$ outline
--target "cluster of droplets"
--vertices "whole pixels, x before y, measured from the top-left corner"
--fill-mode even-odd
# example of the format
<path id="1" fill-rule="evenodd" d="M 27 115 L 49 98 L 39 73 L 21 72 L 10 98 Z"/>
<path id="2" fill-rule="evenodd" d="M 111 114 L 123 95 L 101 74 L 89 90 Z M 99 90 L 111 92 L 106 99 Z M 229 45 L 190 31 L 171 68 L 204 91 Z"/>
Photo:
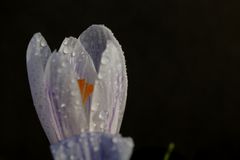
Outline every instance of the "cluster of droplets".
<path id="1" fill-rule="evenodd" d="M 40 49 L 40 50 L 47 46 L 47 42 L 46 41 L 42 36 L 38 34 L 37 36 L 36 34 L 36 39 L 37 43 L 35 44 L 39 44 L 39 46 L 35 46 L 35 47 Z M 34 55 L 37 56 L 42 56 L 39 51 L 36 51 Z M 46 52 L 45 55 L 46 56 L 47 56 Z"/>
<path id="2" fill-rule="evenodd" d="M 69 39 L 66 38 L 63 42 L 64 47 L 63 45 L 64 48 L 63 49 L 63 53 L 67 55 L 69 55 L 69 54 L 73 57 L 77 56 L 76 55 L 76 52 L 74 51 L 72 47 L 70 47 L 69 43 Z"/>

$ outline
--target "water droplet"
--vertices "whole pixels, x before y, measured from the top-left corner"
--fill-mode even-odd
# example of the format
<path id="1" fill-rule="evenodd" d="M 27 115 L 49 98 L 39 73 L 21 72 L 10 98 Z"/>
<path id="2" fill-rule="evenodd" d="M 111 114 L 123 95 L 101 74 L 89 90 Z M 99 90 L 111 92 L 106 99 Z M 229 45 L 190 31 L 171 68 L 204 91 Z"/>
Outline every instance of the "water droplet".
<path id="1" fill-rule="evenodd" d="M 71 55 L 72 57 L 76 56 L 76 52 L 73 51 Z"/>
<path id="2" fill-rule="evenodd" d="M 66 63 L 64 62 L 62 62 L 61 65 L 62 67 L 66 67 Z"/>
<path id="3" fill-rule="evenodd" d="M 96 128 L 96 123 L 92 123 L 92 127 L 95 128 Z"/>
<path id="4" fill-rule="evenodd" d="M 62 73 L 62 71 L 59 67 L 57 70 L 58 73 Z"/>
<path id="5" fill-rule="evenodd" d="M 74 154 L 73 156 L 72 154 L 70 157 L 70 160 L 74 160 L 75 158 Z"/>
<path id="6" fill-rule="evenodd" d="M 43 39 L 42 39 L 40 44 L 41 44 L 42 47 L 45 47 L 47 44 L 45 40 Z"/>
<path id="7" fill-rule="evenodd" d="M 97 79 L 95 82 L 95 85 L 98 85 L 99 83 L 99 81 Z"/>
<path id="8" fill-rule="evenodd" d="M 91 108 L 91 111 L 97 111 L 98 107 L 99 109 L 100 104 L 98 103 L 94 104 L 93 104 Z"/>
<path id="9" fill-rule="evenodd" d="M 115 137 L 112 139 L 113 143 L 117 143 L 118 142 L 118 138 L 116 137 Z"/>
<path id="10" fill-rule="evenodd" d="M 77 93 L 73 91 L 72 90 L 70 94 L 73 96 L 76 96 Z"/>
<path id="11" fill-rule="evenodd" d="M 117 70 L 121 70 L 122 66 L 120 62 L 118 65 L 117 63 Z"/>
<path id="12" fill-rule="evenodd" d="M 41 41 L 41 37 L 39 36 L 38 35 L 36 39 L 38 43 L 39 42 Z"/>
<path id="13" fill-rule="evenodd" d="M 64 39 L 63 44 L 66 45 L 68 44 L 68 39 Z"/>
<path id="14" fill-rule="evenodd" d="M 83 128 L 81 128 L 81 132 L 85 132 L 85 129 Z"/>
<path id="15" fill-rule="evenodd" d="M 74 142 L 73 141 L 69 141 L 67 144 L 68 147 L 71 148 L 74 146 Z"/>
<path id="16" fill-rule="evenodd" d="M 71 79 L 71 83 L 74 84 L 75 83 L 75 79 Z"/>
<path id="17" fill-rule="evenodd" d="M 34 52 L 36 53 L 33 55 L 37 56 L 41 54 L 39 52 Z"/>
<path id="18" fill-rule="evenodd" d="M 105 123 L 101 123 L 100 125 L 100 129 L 104 129 Z"/>
<path id="19" fill-rule="evenodd" d="M 103 64 L 107 64 L 109 61 L 108 57 L 104 56 L 103 56 L 101 60 L 102 65 Z"/>
<path id="20" fill-rule="evenodd" d="M 70 49 L 68 47 L 64 47 L 63 51 L 66 55 L 67 54 L 71 53 Z"/>
<path id="21" fill-rule="evenodd" d="M 95 152 L 99 151 L 99 146 L 95 145 L 94 147 L 93 145 L 93 149 Z"/>
<path id="22" fill-rule="evenodd" d="M 80 103 L 79 99 L 78 101 L 77 99 L 75 103 L 77 104 L 75 105 L 77 105 L 81 104 Z"/>
<path id="23" fill-rule="evenodd" d="M 65 154 L 64 153 L 60 153 L 60 159 L 66 159 L 67 158 Z"/>
<path id="24" fill-rule="evenodd" d="M 66 107 L 66 104 L 62 103 L 61 105 L 61 109 L 62 108 Z"/>
<path id="25" fill-rule="evenodd" d="M 98 79 L 102 79 L 103 77 L 101 73 L 98 73 Z"/>
<path id="26" fill-rule="evenodd" d="M 81 144 L 82 141 L 81 136 L 78 140 Z"/>
<path id="27" fill-rule="evenodd" d="M 104 111 L 101 111 L 99 114 L 99 118 L 103 120 L 105 120 L 108 116 L 108 112 Z"/>

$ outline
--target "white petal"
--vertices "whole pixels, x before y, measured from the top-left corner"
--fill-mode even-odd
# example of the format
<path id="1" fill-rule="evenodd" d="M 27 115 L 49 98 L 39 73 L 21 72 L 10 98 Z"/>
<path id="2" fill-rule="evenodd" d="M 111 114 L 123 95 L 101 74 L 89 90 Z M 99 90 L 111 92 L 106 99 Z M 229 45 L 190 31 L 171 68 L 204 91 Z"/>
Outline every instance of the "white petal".
<path id="1" fill-rule="evenodd" d="M 55 117 L 59 131 L 61 134 L 61 139 L 75 135 L 88 130 L 88 123 L 86 117 L 86 111 L 82 104 L 79 88 L 75 73 L 72 66 L 69 62 L 68 56 L 61 53 L 52 53 L 54 54 L 50 57 L 46 67 L 44 78 L 46 82 L 47 87 L 47 91 L 51 104 L 56 116 Z"/>
<path id="2" fill-rule="evenodd" d="M 45 90 L 45 88 L 43 80 L 44 71 L 47 60 L 51 52 L 45 40 L 40 33 L 36 33 L 31 40 L 28 46 L 27 51 L 27 65 L 28 77 L 30 85 L 33 101 L 35 107 L 43 128 L 48 138 L 51 143 L 57 142 L 58 138 L 58 134 L 55 129 L 56 129 L 55 120 L 54 122 L 53 114 L 52 114 L 49 102 L 46 97 Z"/>
<path id="3" fill-rule="evenodd" d="M 79 40 L 84 47 L 85 49 L 91 57 L 95 66 L 97 73 L 99 70 L 100 63 L 102 55 L 102 54 L 106 48 L 107 40 L 111 40 L 113 36 L 110 30 L 105 27 L 106 26 L 100 25 L 93 25 L 89 27 L 79 36 Z"/>
<path id="4" fill-rule="evenodd" d="M 73 66 L 75 72 L 77 76 L 77 80 L 84 80 L 87 82 L 85 83 L 91 84 L 93 85 L 97 76 L 97 74 L 95 68 L 95 67 L 90 56 L 85 50 L 81 44 L 79 40 L 73 37 L 68 37 L 70 38 L 65 38 L 59 50 L 59 52 L 64 53 L 62 54 L 66 55 L 70 62 Z M 89 113 L 91 101 L 91 95 L 87 100 L 85 106 L 85 107 L 87 110 L 87 118 L 89 121 Z M 84 95 L 81 96 L 84 97 Z"/>
<path id="5" fill-rule="evenodd" d="M 112 40 L 107 40 L 106 44 L 106 48 L 102 55 L 98 74 L 98 78 L 95 82 L 91 108 L 90 119 L 90 131 L 100 131 L 109 132 L 113 134 L 119 132 L 122 120 L 125 107 L 127 91 L 127 79 L 125 61 L 121 48 L 116 39 L 112 36 Z M 111 31 L 109 35 L 111 36 Z"/>
<path id="6" fill-rule="evenodd" d="M 73 64 L 74 68 L 75 73 L 76 72 L 78 80 L 79 79 L 85 79 L 90 83 L 94 83 L 95 80 L 97 75 L 94 65 L 90 56 L 81 44 L 79 40 L 73 37 L 68 37 L 70 38 L 65 38 L 59 50 L 59 51 L 67 56 L 71 64 Z"/>

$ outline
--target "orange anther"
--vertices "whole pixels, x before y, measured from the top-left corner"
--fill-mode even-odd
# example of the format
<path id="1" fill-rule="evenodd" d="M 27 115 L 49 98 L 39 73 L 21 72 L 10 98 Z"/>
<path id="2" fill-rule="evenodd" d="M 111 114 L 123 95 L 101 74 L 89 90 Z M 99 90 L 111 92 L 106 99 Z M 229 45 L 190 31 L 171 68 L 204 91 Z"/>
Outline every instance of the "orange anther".
<path id="1" fill-rule="evenodd" d="M 93 85 L 89 83 L 87 83 L 85 79 L 79 79 L 78 82 L 79 87 L 81 95 L 83 105 L 85 105 L 87 101 L 87 100 L 92 93 L 93 91 Z"/>
<path id="2" fill-rule="evenodd" d="M 87 82 L 84 94 L 83 103 L 85 104 L 88 98 L 92 93 L 93 91 L 93 85 L 88 83 Z"/>

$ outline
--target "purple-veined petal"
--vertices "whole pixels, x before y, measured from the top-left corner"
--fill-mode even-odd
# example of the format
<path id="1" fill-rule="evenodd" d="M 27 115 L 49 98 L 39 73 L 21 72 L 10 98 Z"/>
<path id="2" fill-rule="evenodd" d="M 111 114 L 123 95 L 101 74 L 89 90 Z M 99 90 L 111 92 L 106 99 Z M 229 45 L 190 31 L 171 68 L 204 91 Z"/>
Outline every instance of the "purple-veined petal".
<path id="1" fill-rule="evenodd" d="M 75 73 L 76 72 L 78 80 L 79 79 L 85 79 L 90 83 L 94 83 L 95 80 L 97 75 L 94 64 L 93 63 L 91 58 L 84 48 L 81 44 L 79 40 L 73 37 L 68 37 L 70 38 L 65 38 L 59 50 L 59 52 L 63 53 L 64 54 L 68 57 L 71 64 L 73 64 L 74 68 Z"/>
<path id="2" fill-rule="evenodd" d="M 79 39 L 81 43 L 84 47 L 85 49 L 91 57 L 95 66 L 97 73 L 99 70 L 99 68 L 102 54 L 106 48 L 107 40 L 108 40 L 112 39 L 112 35 L 111 31 L 104 26 L 102 25 L 92 25 L 83 32 L 79 37 Z"/>
<path id="3" fill-rule="evenodd" d="M 98 76 L 97 81 L 95 81 L 93 94 L 91 107 L 90 118 L 90 131 L 95 131 L 115 133 L 119 132 L 122 120 L 125 107 L 127 92 L 127 79 L 125 61 L 122 49 L 118 42 L 114 37 L 111 31 L 104 26 L 98 26 L 91 29 L 97 28 L 97 35 L 100 36 L 101 42 L 106 42 L 101 44 L 103 49 L 104 47 L 103 53 L 96 53 L 98 52 L 92 53 L 100 56 L 100 60 L 96 58 L 94 63 L 96 68 L 99 63 Z M 99 34 L 99 27 L 101 28 L 103 34 Z M 91 49 L 85 49 L 89 51 L 88 53 L 91 55 Z M 93 60 L 94 62 L 94 56 L 92 56 Z"/>
<path id="4" fill-rule="evenodd" d="M 75 72 L 77 76 L 77 80 L 79 81 L 83 80 L 82 83 L 84 80 L 84 87 L 85 89 L 82 90 L 81 97 L 83 98 L 85 93 L 86 93 L 86 85 L 93 85 L 97 76 L 97 74 L 95 68 L 95 67 L 90 56 L 86 51 L 81 44 L 79 40 L 73 37 L 68 37 L 70 38 L 65 38 L 59 50 L 59 52 L 64 53 L 62 54 L 66 55 L 69 60 L 69 61 L 73 66 Z M 89 121 L 89 115 L 91 100 L 91 95 L 89 95 L 89 96 L 86 100 L 86 102 L 83 102 L 87 111 L 87 118 Z"/>
<path id="5" fill-rule="evenodd" d="M 28 46 L 27 51 L 27 65 L 28 77 L 34 105 L 41 123 L 44 130 L 50 142 L 53 143 L 57 142 L 59 135 L 57 132 L 54 117 L 53 119 L 53 114 L 51 110 L 50 104 L 46 96 L 45 91 L 45 87 L 43 79 L 46 63 L 51 53 L 51 52 L 46 42 L 46 41 L 40 33 L 36 33 L 31 40 Z"/>
<path id="6" fill-rule="evenodd" d="M 61 53 L 53 53 L 49 59 L 47 64 L 45 73 L 44 78 L 46 85 L 47 90 L 46 93 L 51 103 L 52 109 L 55 114 L 55 118 L 57 123 L 57 127 L 59 131 L 61 140 L 68 137 L 79 134 L 83 132 L 88 130 L 88 123 L 86 117 L 86 111 L 82 103 L 78 84 L 74 70 L 72 65 L 69 61 L 68 56 Z"/>

